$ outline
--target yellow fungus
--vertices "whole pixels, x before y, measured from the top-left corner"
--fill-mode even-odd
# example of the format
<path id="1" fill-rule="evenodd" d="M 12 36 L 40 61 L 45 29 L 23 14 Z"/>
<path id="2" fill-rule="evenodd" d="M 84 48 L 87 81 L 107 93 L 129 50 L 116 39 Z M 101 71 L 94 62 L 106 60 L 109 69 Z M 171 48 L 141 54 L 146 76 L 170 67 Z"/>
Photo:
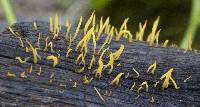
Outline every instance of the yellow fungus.
<path id="1" fill-rule="evenodd" d="M 110 52 L 110 53 L 109 57 L 110 55 L 109 61 L 107 65 L 105 65 L 105 69 L 106 68 L 109 66 L 110 66 L 110 69 L 108 73 L 110 74 L 112 72 L 113 68 L 114 58 L 112 52 Z"/>
<path id="2" fill-rule="evenodd" d="M 88 42 L 90 38 L 93 33 L 94 29 L 94 25 L 87 33 L 87 35 L 86 33 L 82 40 L 78 43 L 75 50 L 77 51 L 79 47 L 85 47 L 83 46 L 87 47 L 84 45 L 87 45 L 87 41 Z"/>
<path id="3" fill-rule="evenodd" d="M 154 64 L 150 65 L 147 71 L 147 73 L 151 72 L 149 73 L 154 74 L 156 69 L 156 62 L 155 60 Z"/>
<path id="4" fill-rule="evenodd" d="M 70 53 L 72 50 L 70 47 L 67 51 L 66 56 L 66 58 L 68 58 Z"/>
<path id="5" fill-rule="evenodd" d="M 98 32 L 99 30 L 99 24 L 98 24 L 94 27 L 96 27 L 95 30 L 95 32 Z"/>
<path id="6" fill-rule="evenodd" d="M 94 11 L 86 23 L 84 29 L 84 34 L 86 34 L 88 28 L 91 23 L 94 16 Z"/>
<path id="7" fill-rule="evenodd" d="M 88 69 L 91 69 L 93 64 L 95 63 L 95 57 L 96 56 L 92 55 L 92 58 L 89 65 Z"/>
<path id="8" fill-rule="evenodd" d="M 55 35 L 58 31 L 58 15 L 56 13 L 54 20 L 54 33 Z M 55 36 L 54 39 L 56 38 Z"/>
<path id="9" fill-rule="evenodd" d="M 103 66 L 103 62 L 104 61 L 100 60 L 98 62 L 98 68 L 94 71 L 96 71 L 95 76 L 97 77 L 98 75 L 98 78 L 101 78 L 104 65 Z"/>
<path id="10" fill-rule="evenodd" d="M 98 55 L 104 47 L 108 42 L 109 41 L 109 37 L 108 35 L 106 39 L 100 48 L 98 52 Z"/>
<path id="11" fill-rule="evenodd" d="M 93 16 L 92 25 L 93 26 L 95 26 L 96 17 L 95 13 Z"/>
<path id="12" fill-rule="evenodd" d="M 55 67 L 58 63 L 58 57 L 57 57 L 53 55 L 49 55 L 51 56 L 47 56 L 47 60 L 53 60 L 53 67 Z"/>
<path id="13" fill-rule="evenodd" d="M 9 71 L 7 71 L 7 76 L 10 77 L 15 77 L 17 76 L 13 73 Z"/>
<path id="14" fill-rule="evenodd" d="M 105 28 L 109 23 L 110 18 L 108 17 L 103 25 L 103 17 L 101 17 L 100 22 L 99 31 L 98 32 L 97 41 L 99 39 L 101 34 Z"/>
<path id="15" fill-rule="evenodd" d="M 129 42 L 132 42 L 132 35 L 130 31 L 128 30 L 121 30 L 120 32 L 119 30 L 119 34 L 116 36 L 116 40 L 119 41 L 123 34 L 126 38 L 127 35 L 128 37 Z"/>
<path id="16" fill-rule="evenodd" d="M 139 31 L 137 37 L 136 35 L 136 40 L 138 40 L 143 41 L 143 37 L 145 29 L 147 24 L 147 19 L 142 27 L 142 25 L 143 24 L 139 23 Z"/>
<path id="17" fill-rule="evenodd" d="M 49 26 L 50 29 L 50 32 L 53 32 L 53 24 L 52 17 L 50 17 L 49 22 L 50 26 L 49 24 L 50 28 Z"/>
<path id="18" fill-rule="evenodd" d="M 67 39 L 72 25 L 71 23 L 68 27 L 67 25 L 67 31 L 65 37 L 65 39 Z"/>
<path id="19" fill-rule="evenodd" d="M 123 51 L 124 49 L 124 45 L 121 45 L 119 49 L 114 53 L 113 54 L 114 60 L 118 60 L 118 59 Z"/>
<path id="20" fill-rule="evenodd" d="M 20 42 L 20 46 L 23 47 L 24 47 L 24 44 L 22 39 L 19 34 L 19 33 L 16 32 L 17 36 L 18 34 L 17 38 L 18 38 Z"/>
<path id="21" fill-rule="evenodd" d="M 136 83 L 134 82 L 135 83 L 131 86 L 130 90 L 132 91 L 135 86 Z"/>
<path id="22" fill-rule="evenodd" d="M 149 42 L 149 45 L 152 46 L 156 38 L 158 41 L 158 38 L 160 30 L 156 33 L 157 27 L 158 27 L 159 19 L 160 18 L 158 15 L 158 19 L 157 17 L 156 22 L 155 20 L 152 28 L 152 31 L 149 35 L 147 39 L 147 42 Z"/>
<path id="23" fill-rule="evenodd" d="M 105 49 L 104 49 L 99 58 L 99 60 L 103 60 L 103 56 L 108 49 L 109 51 L 109 47 Z"/>
<path id="24" fill-rule="evenodd" d="M 20 73 L 20 77 L 23 78 L 27 78 L 26 72 L 24 71 Z"/>
<path id="25" fill-rule="evenodd" d="M 163 43 L 163 47 L 166 47 L 169 41 L 170 40 L 165 40 L 164 45 Z"/>
<path id="26" fill-rule="evenodd" d="M 192 50 L 192 33 L 190 33 L 188 43 L 188 50 Z"/>
<path id="27" fill-rule="evenodd" d="M 78 63 L 78 62 L 80 59 L 81 57 L 81 60 L 85 67 L 86 62 L 85 64 L 85 61 L 84 56 L 82 52 L 81 55 L 80 53 L 75 62 L 77 65 Z"/>
<path id="28" fill-rule="evenodd" d="M 88 79 L 85 75 L 83 78 L 83 82 L 84 84 L 88 84 L 92 82 L 91 81 L 94 79 L 92 78 Z"/>
<path id="29" fill-rule="evenodd" d="M 48 37 L 49 39 L 48 35 L 45 40 L 45 49 L 44 47 L 43 51 L 46 51 L 49 46 L 50 48 L 51 53 L 54 53 L 55 52 L 53 48 L 53 42 L 49 42 L 48 44 Z"/>
<path id="30" fill-rule="evenodd" d="M 191 79 L 192 76 L 191 75 L 185 79 L 184 82 L 186 82 L 190 79 Z"/>
<path id="31" fill-rule="evenodd" d="M 33 25 L 35 30 L 37 30 L 37 25 L 35 21 L 34 20 Z"/>
<path id="32" fill-rule="evenodd" d="M 32 71 L 32 64 L 29 69 L 29 72 L 31 75 Z"/>
<path id="33" fill-rule="evenodd" d="M 26 52 L 29 52 L 30 50 L 27 46 L 25 49 Z"/>
<path id="34" fill-rule="evenodd" d="M 127 23 L 129 19 L 130 18 L 126 18 L 122 24 L 120 28 L 120 31 L 124 29 L 127 29 Z"/>
<path id="35" fill-rule="evenodd" d="M 74 41 L 79 31 L 82 21 L 82 16 L 81 16 L 77 27 L 76 31 L 72 40 L 73 41 Z"/>
<path id="36" fill-rule="evenodd" d="M 147 81 L 145 81 L 139 86 L 144 86 L 146 90 L 147 92 L 148 90 L 148 85 Z"/>
<path id="37" fill-rule="evenodd" d="M 105 102 L 104 98 L 103 97 L 100 93 L 96 87 L 94 87 L 94 89 L 102 101 Z"/>
<path id="38" fill-rule="evenodd" d="M 83 68 L 79 69 L 78 73 L 83 73 L 83 72 L 85 68 L 86 67 L 81 67 Z"/>
<path id="39" fill-rule="evenodd" d="M 140 91 L 141 90 L 144 88 L 141 86 L 140 86 L 137 91 L 138 94 Z"/>
<path id="40" fill-rule="evenodd" d="M 40 76 L 42 72 L 42 67 L 40 65 L 39 72 L 36 72 L 38 73 L 36 74 Z"/>
<path id="41" fill-rule="evenodd" d="M 10 26 L 9 28 L 10 32 L 14 35 L 17 36 L 14 32 L 12 28 Z"/>
<path id="42" fill-rule="evenodd" d="M 108 44 L 110 44 L 112 40 L 114 33 L 114 27 L 112 26 L 109 34 L 107 35 L 110 37 L 108 41 Z"/>
<path id="43" fill-rule="evenodd" d="M 37 57 L 38 53 L 37 55 L 37 49 L 35 47 L 34 49 L 32 45 L 26 38 L 26 41 L 31 49 L 33 54 L 34 62 L 36 65 L 37 63 Z"/>
<path id="44" fill-rule="evenodd" d="M 124 73 L 120 73 L 111 81 L 110 85 L 118 85 L 119 83 L 119 81 L 122 75 L 124 75 Z"/>
<path id="45" fill-rule="evenodd" d="M 175 89 L 179 89 L 179 88 L 176 83 L 175 81 L 171 76 L 174 69 L 172 67 L 171 69 L 166 72 L 166 73 L 162 75 L 160 79 L 163 80 L 165 77 L 165 79 L 162 86 L 162 90 L 163 90 L 168 87 L 169 83 L 169 80 L 171 80 L 175 88 Z"/>
<path id="46" fill-rule="evenodd" d="M 121 66 L 120 62 L 119 64 L 118 62 L 117 66 Z"/>
<path id="47" fill-rule="evenodd" d="M 20 63 L 25 64 L 29 58 L 30 57 L 25 58 L 25 60 L 22 60 L 21 57 L 17 57 L 14 59 L 17 59 Z"/>

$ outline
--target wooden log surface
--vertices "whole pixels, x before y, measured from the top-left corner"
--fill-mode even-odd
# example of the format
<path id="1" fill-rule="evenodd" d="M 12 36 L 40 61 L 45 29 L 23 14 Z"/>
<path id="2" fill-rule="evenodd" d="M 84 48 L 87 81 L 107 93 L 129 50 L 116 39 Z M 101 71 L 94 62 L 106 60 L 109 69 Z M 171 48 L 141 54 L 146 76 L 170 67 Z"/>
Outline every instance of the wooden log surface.
<path id="1" fill-rule="evenodd" d="M 91 70 L 85 69 L 83 73 L 76 72 L 83 66 L 75 64 L 75 61 L 79 54 L 79 52 L 74 51 L 78 42 L 83 36 L 82 32 L 78 34 L 77 38 L 72 45 L 72 52 L 67 60 L 66 58 L 67 46 L 69 45 L 69 41 L 65 39 L 66 28 L 62 26 L 62 30 L 59 34 L 59 39 L 53 40 L 53 34 L 49 32 L 49 27 L 48 23 L 37 21 L 37 29 L 35 29 L 32 22 L 25 22 L 17 23 L 11 26 L 14 31 L 19 33 L 25 46 L 28 47 L 26 40 L 27 39 L 35 46 L 37 46 L 38 36 L 39 32 L 41 35 L 40 44 L 41 50 L 38 50 L 38 54 L 41 58 L 36 65 L 33 62 L 32 52 L 25 52 L 25 48 L 21 47 L 19 39 L 10 32 L 7 27 L 0 35 L 0 104 L 4 106 L 80 106 L 99 107 L 103 106 L 114 107 L 122 107 L 161 106 L 172 107 L 176 106 L 183 107 L 196 107 L 200 106 L 200 56 L 199 52 L 191 51 L 186 51 L 181 49 L 169 47 L 163 47 L 159 45 L 158 47 L 150 46 L 145 42 L 140 42 L 136 41 L 129 43 L 125 40 L 115 41 L 114 38 L 109 46 L 110 51 L 114 52 L 119 48 L 121 44 L 125 44 L 125 49 L 119 59 L 114 62 L 114 68 L 112 74 L 107 74 L 107 69 L 104 71 L 101 79 L 96 78 L 92 73 L 98 66 L 96 58 L 96 63 Z M 169 87 L 163 91 L 161 88 L 163 81 L 159 78 L 171 68 L 174 68 L 173 77 L 180 89 L 175 89 L 172 83 L 170 82 Z M 45 53 L 43 50 L 45 46 L 45 39 L 48 35 L 50 39 L 54 44 L 55 53 L 51 53 L 49 49 Z M 88 67 L 90 61 L 93 53 L 92 49 L 93 45 L 91 40 L 88 45 L 88 52 L 86 56 L 86 66 Z M 56 67 L 52 67 L 52 61 L 45 59 L 50 55 L 55 55 L 60 56 L 58 65 Z M 121 72 L 125 73 L 120 80 L 119 85 L 115 86 L 110 85 L 110 83 L 116 76 L 116 75 Z M 146 73 L 149 66 L 154 63 L 155 60 L 157 63 L 157 67 L 154 75 Z M 142 89 L 138 94 L 137 91 L 140 84 L 145 81 L 147 81 L 149 86 L 148 91 Z M 83 78 L 85 75 L 89 78 L 93 77 L 94 78 L 90 84 L 83 84 Z M 23 59 L 29 57 L 31 58 L 24 64 L 19 63 L 19 61 L 15 59 L 18 56 Z M 97 48 L 98 50 L 105 39 L 105 35 L 102 35 L 101 39 L 97 42 Z M 15 73 L 16 77 L 7 77 L 7 71 L 11 71 Z M 105 101 L 103 101 L 94 89 L 95 86 L 97 88 Z M 27 78 L 20 77 L 20 74 L 24 71 L 26 72 Z M 30 65 L 33 65 L 33 70 L 31 74 L 28 72 Z M 129 90 L 135 81 L 136 85 L 132 91 Z M 134 67 L 139 73 L 139 77 L 137 78 L 137 74 L 133 70 Z M 158 85 L 154 88 L 155 81 L 159 81 Z M 71 34 L 74 34 L 75 29 L 72 29 Z M 105 62 L 108 62 L 108 58 L 105 57 Z M 49 77 L 55 74 L 52 79 Z M 185 82 L 183 81 L 192 76 Z M 116 66 L 120 64 L 122 66 Z"/>

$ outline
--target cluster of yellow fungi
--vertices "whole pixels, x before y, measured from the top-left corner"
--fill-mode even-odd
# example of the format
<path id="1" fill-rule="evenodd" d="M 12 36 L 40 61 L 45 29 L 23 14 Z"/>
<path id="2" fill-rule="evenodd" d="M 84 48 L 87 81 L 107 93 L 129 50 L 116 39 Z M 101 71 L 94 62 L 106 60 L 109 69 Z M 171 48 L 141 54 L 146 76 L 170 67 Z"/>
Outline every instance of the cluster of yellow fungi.
<path id="1" fill-rule="evenodd" d="M 81 64 L 85 65 L 77 72 L 81 73 L 87 70 L 94 70 L 95 77 L 102 79 L 102 74 L 105 69 L 109 68 L 108 74 L 111 74 L 113 69 L 114 69 L 114 65 L 115 61 L 120 60 L 120 57 L 125 49 L 125 45 L 120 43 L 120 47 L 114 52 L 109 49 L 109 45 L 114 37 L 116 41 L 120 41 L 122 37 L 128 40 L 128 42 L 133 42 L 134 38 L 132 32 L 128 29 L 127 25 L 129 18 L 125 19 L 121 26 L 119 30 L 110 24 L 110 17 L 106 18 L 105 23 L 102 16 L 99 21 L 101 22 L 97 23 L 94 11 L 85 24 L 83 31 L 83 36 L 81 40 L 75 43 L 75 41 L 79 35 L 80 31 L 80 26 L 83 25 L 83 20 L 81 16 L 77 27 L 73 36 L 70 32 L 72 24 L 67 20 L 65 26 L 67 28 L 65 38 L 68 41 L 66 51 L 66 59 L 68 59 L 74 50 L 80 53 L 75 60 L 75 64 L 79 65 Z M 49 36 L 46 36 L 45 41 L 45 45 L 43 51 L 45 52 L 49 49 L 52 54 L 55 53 L 54 47 L 53 46 L 53 42 L 56 42 L 57 38 L 59 38 L 59 33 L 62 29 L 62 25 L 59 26 L 59 18 L 57 14 L 54 19 L 54 23 L 52 17 L 50 17 L 49 22 L 49 31 L 53 34 L 52 41 Z M 10 32 L 19 39 L 20 45 L 23 48 L 25 48 L 26 52 L 32 52 L 34 64 L 37 64 L 39 56 L 37 51 L 42 50 L 40 46 L 41 34 L 39 33 L 37 41 L 37 46 L 33 46 L 30 41 L 26 38 L 27 47 L 20 36 L 18 32 L 14 32 L 10 26 L 9 28 Z M 148 42 L 150 46 L 158 46 L 159 36 L 161 29 L 157 30 L 160 16 L 158 17 L 153 25 L 152 30 L 148 36 L 146 41 Z M 163 90 L 168 87 L 170 79 L 177 90 L 179 88 L 176 84 L 175 80 L 172 77 L 173 68 L 172 68 L 161 76 L 160 80 L 164 80 L 162 87 Z M 144 41 L 144 32 L 147 25 L 147 21 L 146 20 L 143 26 L 142 23 L 139 23 L 139 30 L 136 34 L 135 41 Z M 88 51 L 88 44 L 91 39 L 93 46 L 93 51 L 90 62 L 87 68 L 86 61 L 85 61 Z M 124 76 L 125 72 L 119 72 L 116 76 L 110 83 L 110 85 L 119 85 L 120 79 Z M 56 55 L 50 55 L 46 57 L 46 60 L 50 60 L 53 61 L 53 67 L 56 67 L 59 63 L 59 57 Z M 148 83 L 149 82 L 145 81 L 140 84 L 137 90 L 137 94 L 143 89 L 148 92 Z M 157 63 L 156 60 L 147 70 L 147 74 L 155 74 Z M 97 50 L 97 41 L 101 38 L 102 34 L 106 34 L 106 37 L 99 50 Z M 88 84 L 92 82 L 93 78 L 88 79 L 88 77 L 84 75 L 83 80 L 83 84 Z M 19 56 L 15 58 L 22 64 L 27 63 L 29 57 L 24 59 L 24 60 Z M 17 77 L 12 71 L 8 71 L 6 76 L 13 77 Z M 27 78 L 27 73 L 24 71 L 19 75 L 23 78 Z M 104 60 L 105 60 L 103 56 L 107 55 L 109 53 L 109 60 L 107 64 Z M 189 42 L 188 50 L 192 50 L 192 43 L 191 38 Z M 162 46 L 166 47 L 169 41 L 170 40 L 166 40 Z M 133 90 L 136 85 L 135 81 L 129 90 Z M 32 73 L 33 68 L 31 64 L 28 73 Z M 53 72 L 50 77 L 50 83 L 52 82 L 52 78 L 55 76 Z M 95 90 L 101 98 L 103 100 L 104 100 L 96 88 L 94 87 Z M 35 30 L 37 28 L 37 24 L 35 21 L 33 24 Z M 137 73 L 137 78 L 141 75 L 133 68 L 134 72 Z M 42 71 L 40 66 L 40 71 L 36 74 L 41 75 Z M 159 82 L 158 80 L 154 85 L 155 88 Z M 119 62 L 116 66 L 122 66 Z M 72 44 L 77 46 L 74 47 L 76 48 L 72 48 Z M 96 69 L 94 65 L 98 65 Z M 152 102 L 154 99 L 152 96 Z"/>

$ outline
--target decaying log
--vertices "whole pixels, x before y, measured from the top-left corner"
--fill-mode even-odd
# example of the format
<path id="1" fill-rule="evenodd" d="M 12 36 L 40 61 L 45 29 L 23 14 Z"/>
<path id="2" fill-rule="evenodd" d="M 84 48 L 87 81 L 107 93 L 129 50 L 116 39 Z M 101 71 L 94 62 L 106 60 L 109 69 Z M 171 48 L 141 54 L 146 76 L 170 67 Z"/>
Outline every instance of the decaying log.
<path id="1" fill-rule="evenodd" d="M 38 50 L 38 54 L 41 58 L 37 64 L 33 64 L 33 59 L 32 52 L 25 52 L 25 48 L 21 47 L 19 39 L 10 32 L 7 27 L 0 35 L 0 104 L 7 106 L 88 106 L 92 107 L 97 106 L 121 107 L 160 106 L 168 106 L 166 107 L 178 106 L 182 107 L 187 106 L 200 106 L 200 53 L 193 51 L 186 51 L 181 49 L 169 47 L 155 46 L 150 46 L 145 42 L 141 42 L 135 41 L 129 44 L 126 40 L 116 41 L 113 39 L 109 46 L 110 51 L 114 52 L 119 48 L 121 44 L 125 44 L 125 49 L 119 59 L 114 64 L 114 68 L 111 74 L 105 73 L 109 70 L 105 70 L 101 79 L 96 78 L 92 72 L 98 67 L 97 60 L 91 71 L 86 69 L 83 73 L 78 73 L 77 71 L 82 68 L 82 65 L 76 65 L 75 61 L 79 53 L 74 50 L 79 40 L 83 37 L 83 33 L 78 34 L 77 38 L 72 45 L 72 52 L 68 58 L 66 58 L 67 46 L 69 45 L 69 41 L 65 39 L 66 28 L 62 26 L 62 30 L 59 34 L 59 39 L 53 40 L 53 34 L 49 32 L 49 27 L 48 23 L 41 22 L 37 21 L 37 29 L 35 29 L 32 22 L 25 22 L 17 23 L 11 26 L 14 32 L 18 32 L 26 48 L 28 45 L 26 39 L 30 41 L 35 46 L 37 46 L 38 34 L 41 33 L 40 46 L 41 50 Z M 163 91 L 161 88 L 163 82 L 159 78 L 171 68 L 174 68 L 173 77 L 180 89 L 175 89 L 172 83 L 170 82 L 169 87 Z M 53 41 L 55 53 L 51 53 L 49 49 L 45 53 L 43 50 L 45 46 L 45 38 L 49 35 L 49 40 Z M 120 71 L 125 73 L 121 78 L 118 86 L 113 86 L 109 84 L 116 76 Z M 59 63 L 56 67 L 52 67 L 52 61 L 45 59 L 50 55 L 55 55 L 59 56 Z M 93 44 L 89 41 L 88 52 L 86 58 L 86 66 L 88 66 L 92 56 L 93 51 L 92 50 Z M 157 67 L 154 75 L 146 73 L 149 66 L 154 63 L 155 60 L 157 63 Z M 145 81 L 147 81 L 149 87 L 147 92 L 144 88 L 138 93 L 136 92 L 140 84 Z M 15 58 L 17 55 L 23 59 L 29 57 L 31 58 L 24 64 L 19 63 Z M 86 74 L 88 78 L 94 78 L 90 84 L 83 84 L 83 78 Z M 104 34 L 102 37 L 97 43 L 98 50 L 105 39 Z M 13 71 L 16 75 L 16 77 L 7 77 L 7 71 Z M 103 101 L 94 89 L 95 86 L 97 88 L 105 101 Z M 20 75 L 25 70 L 27 74 L 27 78 L 21 78 Z M 31 74 L 28 72 L 30 65 L 33 65 L 33 70 Z M 132 91 L 129 90 L 135 81 L 136 85 Z M 139 76 L 137 79 L 137 74 L 133 70 L 133 68 L 139 72 Z M 158 85 L 154 87 L 155 82 L 160 81 Z M 105 62 L 108 62 L 108 58 L 105 57 Z M 39 76 L 40 68 L 40 66 L 42 71 Z M 56 75 L 51 78 L 52 74 Z M 74 30 L 70 32 L 73 34 Z M 125 78 L 128 74 L 129 76 Z"/>

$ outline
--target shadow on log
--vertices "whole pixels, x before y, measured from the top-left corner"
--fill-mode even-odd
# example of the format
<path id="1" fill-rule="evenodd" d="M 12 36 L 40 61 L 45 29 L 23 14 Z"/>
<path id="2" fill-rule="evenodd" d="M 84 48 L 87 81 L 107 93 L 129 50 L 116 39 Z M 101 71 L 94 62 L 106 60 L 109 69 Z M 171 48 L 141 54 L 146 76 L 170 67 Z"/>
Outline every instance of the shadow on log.
<path id="1" fill-rule="evenodd" d="M 58 39 L 54 40 L 53 35 L 49 30 L 49 24 L 44 22 L 37 21 L 37 29 L 35 29 L 32 22 L 25 22 L 17 23 L 12 26 L 11 27 L 15 33 L 18 32 L 24 44 L 24 47 L 20 47 L 20 40 L 6 28 L 0 35 L 0 101 L 2 106 L 66 106 L 80 106 L 99 107 L 103 106 L 114 107 L 120 106 L 119 107 L 164 106 L 171 107 L 178 106 L 182 107 L 186 106 L 195 107 L 200 106 L 200 53 L 193 51 L 187 51 L 176 48 L 157 46 L 159 47 L 150 46 L 145 42 L 140 42 L 136 41 L 129 43 L 125 40 L 118 41 L 112 40 L 109 50 L 114 53 L 119 48 L 121 44 L 125 44 L 125 49 L 118 60 L 114 62 L 114 68 L 111 74 L 109 74 L 107 69 L 104 71 L 101 79 L 96 78 L 92 72 L 98 67 L 97 58 L 95 64 L 91 70 L 85 69 L 83 73 L 77 73 L 84 66 L 81 64 L 79 65 L 75 64 L 76 59 L 80 53 L 75 51 L 76 46 L 79 41 L 83 37 L 83 33 L 79 33 L 76 39 L 72 45 L 72 51 L 68 58 L 66 58 L 67 48 L 69 41 L 65 39 L 66 28 L 63 26 Z M 172 76 L 176 83 L 180 88 L 176 90 L 170 81 L 169 87 L 163 91 L 162 88 L 163 81 L 159 78 L 171 68 L 175 68 Z M 29 47 L 26 41 L 26 39 L 30 41 L 33 46 L 37 47 L 39 32 L 41 36 L 40 41 L 40 49 L 38 49 L 38 55 L 42 58 L 38 60 L 37 64 L 33 64 L 33 57 L 32 52 L 26 52 L 25 47 Z M 88 51 L 85 59 L 86 61 L 86 68 L 88 67 L 93 53 L 93 45 L 91 40 L 88 45 Z M 54 53 L 50 52 L 49 48 L 45 53 L 43 50 L 46 46 L 45 40 L 48 35 L 49 40 L 53 42 Z M 110 85 L 110 83 L 120 71 L 124 73 L 119 82 L 119 85 L 115 86 Z M 52 61 L 45 58 L 50 55 L 59 56 L 59 64 L 52 68 Z M 156 61 L 157 63 L 157 67 L 154 75 L 146 73 L 149 66 Z M 143 87 L 138 94 L 137 90 L 144 81 L 147 81 L 149 87 L 147 92 Z M 89 78 L 94 78 L 90 84 L 83 84 L 83 78 L 85 75 Z M 98 50 L 106 38 L 103 34 L 101 38 L 97 43 L 97 50 Z M 23 59 L 29 57 L 29 60 L 24 64 L 19 63 L 19 61 L 15 59 L 17 56 Z M 17 77 L 11 77 L 7 76 L 8 71 L 14 73 Z M 137 74 L 133 70 L 133 68 L 138 71 L 140 77 L 136 78 Z M 105 56 L 105 65 L 110 59 Z M 21 73 L 24 72 L 27 77 L 22 78 Z M 132 91 L 130 89 L 134 82 L 136 83 Z M 28 72 L 32 64 L 32 73 Z M 95 86 L 98 91 L 101 95 L 100 96 L 94 88 Z M 159 82 L 155 88 L 154 86 L 158 80 Z M 69 33 L 74 34 L 74 30 Z"/>

